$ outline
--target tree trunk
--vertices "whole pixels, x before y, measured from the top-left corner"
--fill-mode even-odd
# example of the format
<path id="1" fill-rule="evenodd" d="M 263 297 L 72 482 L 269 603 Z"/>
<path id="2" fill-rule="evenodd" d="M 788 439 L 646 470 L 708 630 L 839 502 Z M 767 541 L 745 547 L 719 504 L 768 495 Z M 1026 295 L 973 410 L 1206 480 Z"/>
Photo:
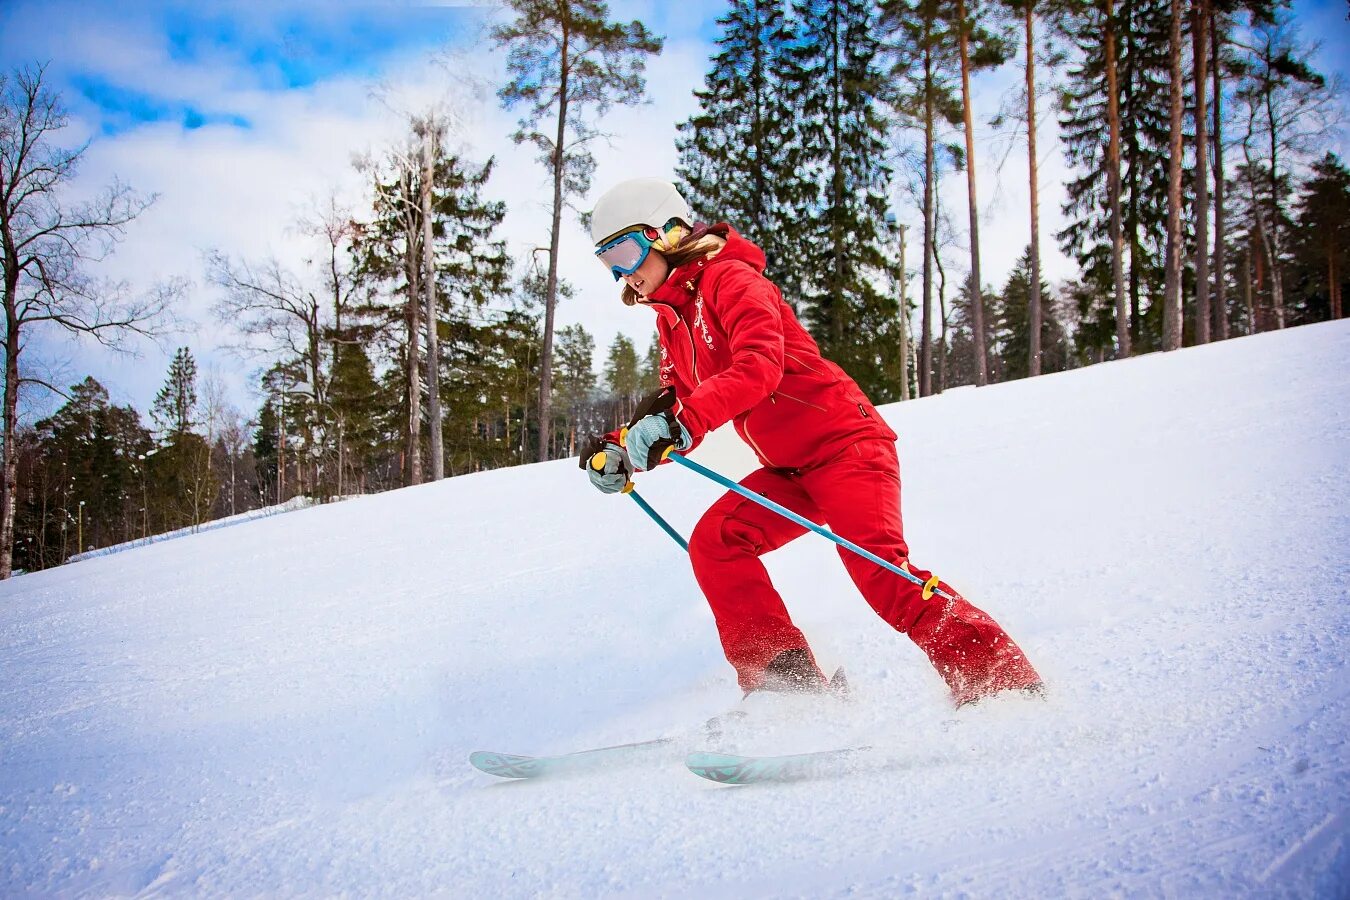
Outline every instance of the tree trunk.
<path id="1" fill-rule="evenodd" d="M 965 139 L 971 262 L 970 289 L 975 352 L 977 359 L 977 384 L 981 386 L 988 384 L 989 372 L 984 324 L 979 249 L 975 151 L 973 127 L 972 98 L 970 89 L 969 36 L 965 0 L 956 0 L 959 22 L 959 47 L 962 83 L 963 113 Z"/>
<path id="2" fill-rule="evenodd" d="M 1114 12 L 1114 0 L 1105 0 L 1105 23 L 1104 48 L 1107 85 L 1108 143 L 1107 161 L 1108 175 L 1108 201 L 1110 206 L 1112 251 L 1111 261 L 1115 304 L 1118 357 L 1129 357 L 1132 352 L 1130 332 L 1130 315 L 1126 300 L 1123 266 L 1123 226 L 1121 212 L 1120 123 L 1116 28 Z"/>
<path id="3" fill-rule="evenodd" d="M 921 320 L 922 330 L 919 361 L 919 397 L 932 395 L 932 339 L 931 314 L 932 306 L 934 231 L 934 194 L 933 183 L 935 172 L 934 147 L 934 117 L 932 59 L 932 49 L 926 45 L 924 52 L 925 77 L 924 123 L 925 133 L 924 222 L 923 302 Z M 931 33 L 931 27 L 925 29 L 926 41 Z M 925 25 L 931 26 L 931 19 Z"/>
<path id="4" fill-rule="evenodd" d="M 900 311 L 900 361 L 901 383 L 901 400 L 906 401 L 911 399 L 908 371 L 910 354 L 909 349 L 909 324 L 907 308 L 907 275 L 905 267 L 906 243 L 906 226 L 902 224 L 899 228 L 899 255 L 900 277 L 899 291 Z"/>
<path id="5" fill-rule="evenodd" d="M 1256 334 L 1256 319 L 1253 301 L 1251 256 L 1251 242 L 1250 237 L 1243 252 L 1244 268 L 1244 296 L 1248 327 L 1248 334 Z"/>
<path id="6" fill-rule="evenodd" d="M 1326 240 L 1328 292 L 1328 298 L 1330 309 L 1330 320 L 1338 320 L 1341 316 L 1341 309 L 1339 275 L 1337 264 L 1338 248 L 1335 234 L 1329 231 Z"/>
<path id="7" fill-rule="evenodd" d="M 15 311 L 17 283 L 5 285 L 5 307 L 7 328 L 5 339 L 5 376 L 3 406 L 3 479 L 0 483 L 0 580 L 7 579 L 12 575 L 16 503 L 18 458 L 17 445 L 17 408 L 19 389 L 19 374 L 18 359 L 21 347 L 18 317 Z M 17 266 L 7 267 L 8 271 L 17 272 Z"/>
<path id="8" fill-rule="evenodd" d="M 1182 8 L 1181 0 L 1170 0 L 1171 14 L 1169 38 L 1170 78 L 1170 107 L 1166 263 L 1163 309 L 1163 350 L 1178 350 L 1182 344 L 1181 262 L 1182 252 L 1181 218 L 1183 145 L 1182 121 L 1183 111 L 1183 85 L 1181 36 Z"/>
<path id="9" fill-rule="evenodd" d="M 285 482 L 285 396 L 283 392 L 278 401 L 278 446 L 277 499 L 278 505 L 284 502 Z"/>
<path id="10" fill-rule="evenodd" d="M 1028 377 L 1041 375 L 1041 334 L 1042 326 L 1038 191 L 1038 163 L 1037 154 L 1034 19 L 1035 0 L 1025 1 L 1026 73 L 1030 217 L 1030 264 Z"/>
<path id="11" fill-rule="evenodd" d="M 1281 213 L 1278 188 L 1278 143 L 1273 106 L 1273 89 L 1268 87 L 1265 96 L 1265 101 L 1270 129 L 1270 169 L 1271 221 L 1268 228 L 1267 249 L 1271 273 L 1271 290 L 1277 329 L 1284 329 L 1286 322 L 1283 292 L 1282 252 L 1280 237 Z"/>
<path id="12" fill-rule="evenodd" d="M 1221 44 L 1218 31 L 1218 17 L 1211 8 L 1209 19 L 1212 58 L 1213 98 L 1214 209 L 1215 227 L 1214 250 L 1214 273 L 1213 336 L 1217 339 L 1226 339 L 1229 335 L 1228 316 L 1226 304 L 1226 241 L 1224 152 L 1222 138 L 1222 87 Z"/>
<path id="13" fill-rule="evenodd" d="M 406 454 L 405 463 L 405 484 L 410 485 L 421 484 L 423 476 L 420 443 L 421 417 L 421 377 L 418 364 L 419 350 L 420 308 L 419 303 L 420 285 L 412 248 L 413 233 L 409 232 L 409 251 L 404 263 L 410 287 L 405 305 L 405 321 L 408 337 L 407 356 L 405 362 L 405 374 L 407 381 L 408 416 L 405 437 Z"/>
<path id="14" fill-rule="evenodd" d="M 939 275 L 938 300 L 940 315 L 940 332 L 941 338 L 939 346 L 938 365 L 938 382 L 937 393 L 943 393 L 947 385 L 948 339 L 948 320 L 945 302 L 945 272 L 942 268 L 936 245 L 933 248 L 935 266 Z"/>
<path id="15" fill-rule="evenodd" d="M 571 62 L 569 55 L 570 30 L 564 22 L 560 55 L 559 113 L 552 158 L 553 172 L 553 200 L 549 252 L 549 265 L 546 284 L 544 328 L 541 355 L 539 451 L 539 462 L 548 461 L 551 449 L 552 377 L 551 369 L 554 320 L 558 279 L 558 257 L 563 200 L 563 186 L 569 81 Z"/>
<path id="16" fill-rule="evenodd" d="M 1263 259 L 1270 269 L 1271 296 L 1276 322 L 1276 328 L 1282 329 L 1284 325 L 1282 298 L 1277 249 L 1271 235 L 1271 229 L 1266 223 L 1261 201 L 1255 180 L 1251 175 L 1253 167 L 1249 155 L 1247 168 L 1252 197 L 1252 208 L 1255 216 L 1257 237 L 1262 253 Z M 1260 274 L 1259 259 L 1258 261 L 1258 278 Z"/>
<path id="17" fill-rule="evenodd" d="M 428 118 L 423 144 L 423 170 L 420 194 L 427 352 L 426 367 L 427 374 L 429 447 L 432 481 L 440 481 L 444 476 L 443 424 L 439 387 L 438 325 L 432 213 L 432 192 L 434 184 L 435 133 L 433 120 Z"/>
<path id="18" fill-rule="evenodd" d="M 1207 40 L 1210 11 L 1209 0 L 1199 0 L 1195 5 L 1192 28 L 1195 102 L 1195 170 L 1194 174 L 1196 241 L 1194 264 L 1196 276 L 1195 343 L 1202 344 L 1210 342 L 1211 317 L 1209 283 L 1209 241 L 1208 104 L 1206 94 L 1208 74 L 1207 68 L 1208 56 Z"/>

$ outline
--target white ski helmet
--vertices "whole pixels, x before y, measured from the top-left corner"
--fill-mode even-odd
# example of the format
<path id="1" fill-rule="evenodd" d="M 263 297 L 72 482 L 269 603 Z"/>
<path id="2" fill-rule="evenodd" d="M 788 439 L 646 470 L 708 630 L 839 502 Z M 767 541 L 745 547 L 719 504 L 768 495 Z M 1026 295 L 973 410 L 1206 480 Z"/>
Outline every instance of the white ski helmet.
<path id="1" fill-rule="evenodd" d="M 624 181 L 611 188 L 598 199 L 591 217 L 591 237 L 597 246 L 620 233 L 644 226 L 661 230 L 672 219 L 677 219 L 687 227 L 692 227 L 693 219 L 689 206 L 673 184 L 660 178 L 647 177 Z"/>

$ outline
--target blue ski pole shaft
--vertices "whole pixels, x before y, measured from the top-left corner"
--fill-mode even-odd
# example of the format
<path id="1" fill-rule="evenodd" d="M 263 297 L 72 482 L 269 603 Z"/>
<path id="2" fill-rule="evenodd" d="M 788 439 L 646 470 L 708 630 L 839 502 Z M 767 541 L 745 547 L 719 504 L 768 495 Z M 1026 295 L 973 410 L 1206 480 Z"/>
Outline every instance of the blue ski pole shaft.
<path id="1" fill-rule="evenodd" d="M 622 492 L 628 494 L 651 519 L 658 525 L 688 553 L 688 546 L 687 541 L 655 511 L 653 507 L 649 504 L 636 492 L 634 483 L 631 479 L 626 482 Z M 591 468 L 598 472 L 603 471 L 606 462 L 604 450 L 594 454 L 589 463 Z"/>
<path id="2" fill-rule="evenodd" d="M 925 599 L 935 594 L 948 600 L 954 599 L 944 591 L 937 589 L 938 578 L 934 575 L 926 582 L 910 572 L 886 560 L 785 507 L 678 453 L 669 452 L 667 456 L 671 460 L 784 517 L 807 529 L 896 574 L 923 588 Z"/>
<path id="3" fill-rule="evenodd" d="M 655 511 L 636 491 L 630 481 L 623 491 L 632 499 L 671 537 L 687 552 L 688 545 L 684 538 Z"/>

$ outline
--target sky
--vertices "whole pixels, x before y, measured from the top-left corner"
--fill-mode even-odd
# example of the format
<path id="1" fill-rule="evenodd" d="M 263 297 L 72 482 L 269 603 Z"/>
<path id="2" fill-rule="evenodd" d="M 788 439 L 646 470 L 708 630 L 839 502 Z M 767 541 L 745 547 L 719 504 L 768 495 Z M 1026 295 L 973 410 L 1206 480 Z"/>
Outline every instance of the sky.
<path id="1" fill-rule="evenodd" d="M 25 354 L 34 371 L 54 384 L 71 384 L 92 373 L 108 388 L 113 400 L 148 412 L 176 347 L 189 346 L 204 377 L 216 379 L 245 414 L 257 409 L 256 376 L 262 364 L 230 350 L 240 341 L 233 327 L 213 314 L 218 294 L 205 277 L 204 255 L 214 249 L 251 262 L 273 257 L 298 270 L 314 250 L 295 222 L 331 195 L 359 214 L 366 208 L 365 181 L 352 162 L 363 155 L 379 155 L 406 135 L 408 116 L 436 104 L 456 110 L 455 140 L 467 158 L 497 161 L 485 194 L 509 206 L 502 233 L 519 265 L 548 242 L 550 186 L 533 149 L 511 143 L 518 113 L 501 109 L 495 92 L 506 80 L 503 52 L 493 47 L 486 30 L 505 13 L 485 4 L 186 2 L 99 3 L 68 0 L 0 0 L 0 68 L 46 62 L 48 83 L 59 92 L 72 117 L 63 141 L 90 142 L 70 196 L 90 196 L 117 178 L 156 202 L 130 226 L 116 253 L 92 270 L 139 293 L 165 279 L 180 278 L 189 286 L 175 312 L 180 327 L 157 342 L 140 341 L 128 355 L 49 333 L 35 335 Z M 647 104 L 616 108 L 600 122 L 611 139 L 597 147 L 593 190 L 576 205 L 585 210 L 612 183 L 640 175 L 674 176 L 676 124 L 694 112 L 726 0 L 633 0 L 611 9 L 613 17 L 640 20 L 666 41 L 664 51 L 647 65 Z M 974 82 L 983 281 L 1000 287 L 1027 242 L 1026 156 L 1018 141 L 987 126 L 1022 78 L 1020 65 L 1009 65 Z M 573 215 L 567 215 L 559 258 L 560 274 L 577 289 L 557 310 L 557 327 L 580 322 L 596 337 L 598 372 L 606 346 L 622 331 L 645 349 L 654 328 L 648 311 L 623 307 L 610 275 L 594 261 L 587 235 Z M 1054 246 L 1067 171 L 1046 102 L 1040 136 L 1042 241 L 1045 275 L 1052 283 L 1075 275 L 1075 266 Z M 1304 35 L 1321 38 L 1320 64 L 1350 79 L 1350 33 L 1342 0 L 1302 0 L 1295 6 Z M 943 190 L 953 223 L 964 234 L 964 178 L 948 178 Z M 921 224 L 914 202 L 897 188 L 891 202 L 901 222 Z M 25 399 L 29 418 L 51 410 L 60 399 L 38 392 Z"/>

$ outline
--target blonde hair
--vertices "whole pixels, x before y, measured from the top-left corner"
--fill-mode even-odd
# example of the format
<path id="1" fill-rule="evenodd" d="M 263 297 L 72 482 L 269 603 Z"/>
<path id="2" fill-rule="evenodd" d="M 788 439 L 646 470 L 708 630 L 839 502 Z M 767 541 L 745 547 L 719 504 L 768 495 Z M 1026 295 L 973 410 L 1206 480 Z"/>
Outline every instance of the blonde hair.
<path id="1" fill-rule="evenodd" d="M 725 246 L 725 239 L 711 232 L 707 226 L 698 226 L 673 249 L 662 251 L 652 248 L 652 252 L 658 252 L 665 260 L 671 272 L 700 258 L 711 258 Z M 625 283 L 620 297 L 625 305 L 632 306 L 641 302 L 641 295 Z"/>

